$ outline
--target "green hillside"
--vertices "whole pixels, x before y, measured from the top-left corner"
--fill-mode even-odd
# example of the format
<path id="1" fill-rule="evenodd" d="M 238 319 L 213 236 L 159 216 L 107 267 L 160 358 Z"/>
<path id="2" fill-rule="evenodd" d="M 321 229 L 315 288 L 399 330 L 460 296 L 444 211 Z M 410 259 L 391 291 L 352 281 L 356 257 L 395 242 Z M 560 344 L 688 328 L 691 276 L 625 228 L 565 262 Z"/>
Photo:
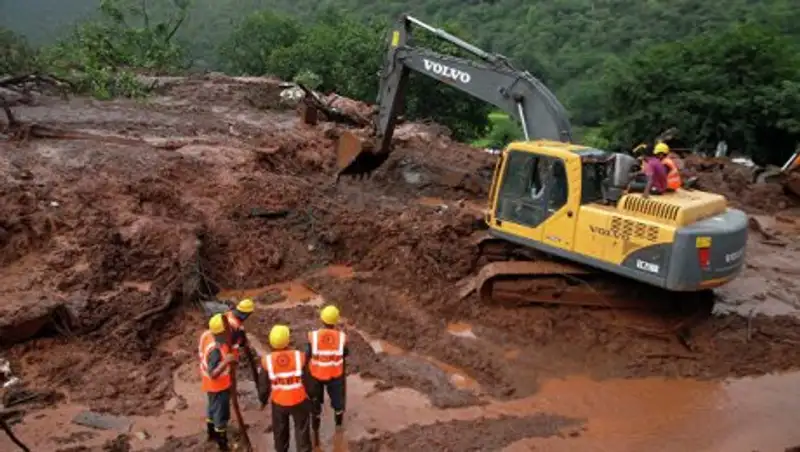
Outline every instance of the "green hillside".
<path id="1" fill-rule="evenodd" d="M 721 29 L 735 22 L 766 24 L 787 35 L 800 38 L 800 9 L 795 0 L 722 0 L 711 2 L 700 0 L 653 0 L 637 2 L 626 0 L 550 0 L 531 2 L 524 0 L 418 0 L 398 1 L 332 0 L 193 0 L 189 17 L 179 37 L 188 47 L 196 65 L 213 69 L 219 68 L 221 64 L 217 49 L 239 22 L 253 12 L 261 10 L 285 12 L 303 20 L 312 19 L 332 6 L 363 18 L 391 19 L 406 11 L 434 25 L 453 23 L 468 31 L 478 46 L 510 56 L 522 67 L 539 76 L 556 90 L 560 98 L 573 112 L 575 122 L 594 125 L 599 119 L 597 111 L 589 107 L 600 99 L 598 80 L 603 67 L 610 59 L 656 44 L 694 36 L 709 30 Z M 90 16 L 100 0 L 28 0 L 24 2 L 1 0 L 0 5 L 0 25 L 27 36 L 36 44 L 46 43 L 68 30 L 69 23 Z M 149 0 L 156 7 L 166 0 Z"/>

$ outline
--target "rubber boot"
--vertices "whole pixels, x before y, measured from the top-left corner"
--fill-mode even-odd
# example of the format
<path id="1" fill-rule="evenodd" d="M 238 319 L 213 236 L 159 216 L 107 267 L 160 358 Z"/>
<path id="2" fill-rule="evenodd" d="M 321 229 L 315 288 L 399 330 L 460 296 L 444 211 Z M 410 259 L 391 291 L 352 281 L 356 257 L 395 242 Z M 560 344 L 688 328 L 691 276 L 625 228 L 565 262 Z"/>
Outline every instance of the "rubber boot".
<path id="1" fill-rule="evenodd" d="M 343 421 L 344 412 L 340 412 L 338 413 L 334 413 L 335 417 L 335 425 L 337 428 L 341 428 L 342 427 Z"/>
<path id="2" fill-rule="evenodd" d="M 215 430 L 213 422 L 208 421 L 206 422 L 207 430 L 207 437 L 206 441 L 211 442 L 209 441 L 214 441 L 216 436 L 215 434 Z"/>
<path id="3" fill-rule="evenodd" d="M 320 434 L 320 427 L 321 421 L 318 416 L 312 414 L 312 436 L 312 447 L 316 448 L 321 447 Z"/>
<path id="4" fill-rule="evenodd" d="M 216 437 L 216 441 L 218 445 L 220 451 L 226 452 L 230 451 L 227 435 L 227 431 L 216 431 L 215 433 Z"/>

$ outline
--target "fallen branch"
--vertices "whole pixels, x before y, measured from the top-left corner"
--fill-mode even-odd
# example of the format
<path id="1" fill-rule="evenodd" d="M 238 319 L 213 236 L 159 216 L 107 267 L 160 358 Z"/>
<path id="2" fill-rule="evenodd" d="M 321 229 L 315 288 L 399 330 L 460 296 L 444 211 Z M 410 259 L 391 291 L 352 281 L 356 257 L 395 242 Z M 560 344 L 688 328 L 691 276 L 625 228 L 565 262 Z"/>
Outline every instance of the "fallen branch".
<path id="1" fill-rule="evenodd" d="M 43 139 L 86 140 L 98 141 L 126 145 L 143 145 L 157 149 L 168 150 L 176 150 L 190 144 L 186 142 L 168 141 L 162 143 L 151 143 L 141 139 L 109 135 L 100 135 L 82 131 L 74 131 L 46 126 L 38 124 L 26 124 L 15 121 L 13 127 L 9 127 L 10 133 L 19 140 L 24 141 L 31 137 Z"/>
<path id="2" fill-rule="evenodd" d="M 324 103 L 313 91 L 302 84 L 297 84 L 300 89 L 305 93 L 305 95 L 302 101 L 309 107 L 321 112 L 325 115 L 328 120 L 357 127 L 364 127 L 370 124 L 369 120 L 360 116 L 345 113 L 337 110 Z"/>
<path id="3" fill-rule="evenodd" d="M 9 418 L 17 416 L 23 413 L 23 410 L 15 409 L 0 409 L 0 427 L 6 434 L 13 443 L 19 447 L 22 451 L 27 452 L 31 451 L 20 439 L 16 437 L 11 428 L 8 424 L 7 421 Z"/>
<path id="4" fill-rule="evenodd" d="M 19 90 L 23 88 L 25 84 L 36 83 L 53 86 L 74 88 L 73 84 L 67 80 L 48 74 L 27 73 L 22 75 L 8 76 L 0 79 L 0 87 L 15 90 Z"/>
<path id="5" fill-rule="evenodd" d="M 173 293 L 168 294 L 162 302 L 162 303 L 155 307 L 147 310 L 141 313 L 134 317 L 134 322 L 138 323 L 150 317 L 164 312 L 170 309 L 174 302 L 177 297 Z"/>

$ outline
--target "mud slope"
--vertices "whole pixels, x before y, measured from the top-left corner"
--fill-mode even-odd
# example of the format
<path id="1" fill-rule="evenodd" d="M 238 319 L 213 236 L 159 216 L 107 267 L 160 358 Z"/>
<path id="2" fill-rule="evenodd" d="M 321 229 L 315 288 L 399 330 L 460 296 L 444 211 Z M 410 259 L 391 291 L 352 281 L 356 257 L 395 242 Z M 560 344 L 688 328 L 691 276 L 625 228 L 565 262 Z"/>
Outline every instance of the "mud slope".
<path id="1" fill-rule="evenodd" d="M 536 393 L 541 378 L 579 373 L 595 377 L 672 376 L 711 378 L 760 374 L 797 367 L 800 326 L 793 316 L 767 316 L 766 306 L 800 306 L 792 277 L 800 253 L 794 244 L 800 234 L 799 217 L 786 199 L 767 199 L 767 214 L 783 208 L 782 214 L 763 218 L 770 231 L 754 233 L 743 282 L 720 291 L 717 313 L 690 329 L 673 329 L 676 317 L 635 317 L 619 312 L 531 307 L 514 309 L 483 305 L 475 299 L 456 301 L 454 283 L 476 270 L 477 250 L 469 244 L 472 234 L 481 227 L 479 209 L 490 179 L 494 157 L 436 134 L 432 126 L 404 125 L 397 153 L 370 180 L 333 182 L 333 140 L 342 130 L 331 122 L 312 127 L 299 124 L 292 106 L 281 104 L 276 80 L 210 77 L 173 81 L 147 102 L 42 99 L 38 106 L 19 108 L 19 119 L 95 134 L 95 139 L 0 142 L 0 293 L 0 349 L 28 390 L 54 390 L 74 404 L 118 415 L 159 416 L 176 393 L 173 375 L 194 379 L 194 346 L 204 323 L 198 301 L 212 299 L 220 289 L 251 289 L 298 278 L 343 309 L 354 336 L 351 372 L 379 380 L 381 388 L 404 387 L 424 392 L 435 407 L 463 407 Z M 376 450 L 376 441 L 397 448 L 455 440 L 474 445 L 484 444 L 463 432 L 482 432 L 502 445 L 527 437 L 550 435 L 567 420 L 544 417 L 445 424 L 438 437 L 423 427 L 361 437 L 354 450 Z M 290 322 L 298 343 L 314 323 L 315 307 L 293 306 L 289 309 L 260 309 L 248 328 L 263 340 L 273 322 Z M 349 266 L 356 272 L 352 278 L 326 276 L 318 271 L 332 264 Z M 400 351 L 394 354 L 373 352 L 375 338 Z M 196 450 L 194 440 L 182 438 L 169 450 Z M 468 387 L 452 382 L 453 368 L 474 384 Z M 453 335 L 455 322 L 466 323 L 471 335 Z M 263 308 L 277 300 L 264 294 L 256 299 Z M 736 197 L 746 208 L 756 198 Z M 700 168 L 717 178 L 716 167 Z M 501 440 L 505 428 L 518 432 Z"/>

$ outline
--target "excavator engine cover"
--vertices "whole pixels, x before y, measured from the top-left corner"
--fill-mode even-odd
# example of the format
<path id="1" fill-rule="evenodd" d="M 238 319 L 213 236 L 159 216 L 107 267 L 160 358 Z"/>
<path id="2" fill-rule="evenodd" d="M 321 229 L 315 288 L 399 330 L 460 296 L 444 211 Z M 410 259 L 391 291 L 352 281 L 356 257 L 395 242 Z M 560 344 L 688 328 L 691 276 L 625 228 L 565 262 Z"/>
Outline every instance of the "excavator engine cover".
<path id="1" fill-rule="evenodd" d="M 389 155 L 388 153 L 379 154 L 374 152 L 374 145 L 371 141 L 363 139 L 353 133 L 345 130 L 340 136 L 337 143 L 337 161 L 338 175 L 368 175 L 385 162 Z"/>

